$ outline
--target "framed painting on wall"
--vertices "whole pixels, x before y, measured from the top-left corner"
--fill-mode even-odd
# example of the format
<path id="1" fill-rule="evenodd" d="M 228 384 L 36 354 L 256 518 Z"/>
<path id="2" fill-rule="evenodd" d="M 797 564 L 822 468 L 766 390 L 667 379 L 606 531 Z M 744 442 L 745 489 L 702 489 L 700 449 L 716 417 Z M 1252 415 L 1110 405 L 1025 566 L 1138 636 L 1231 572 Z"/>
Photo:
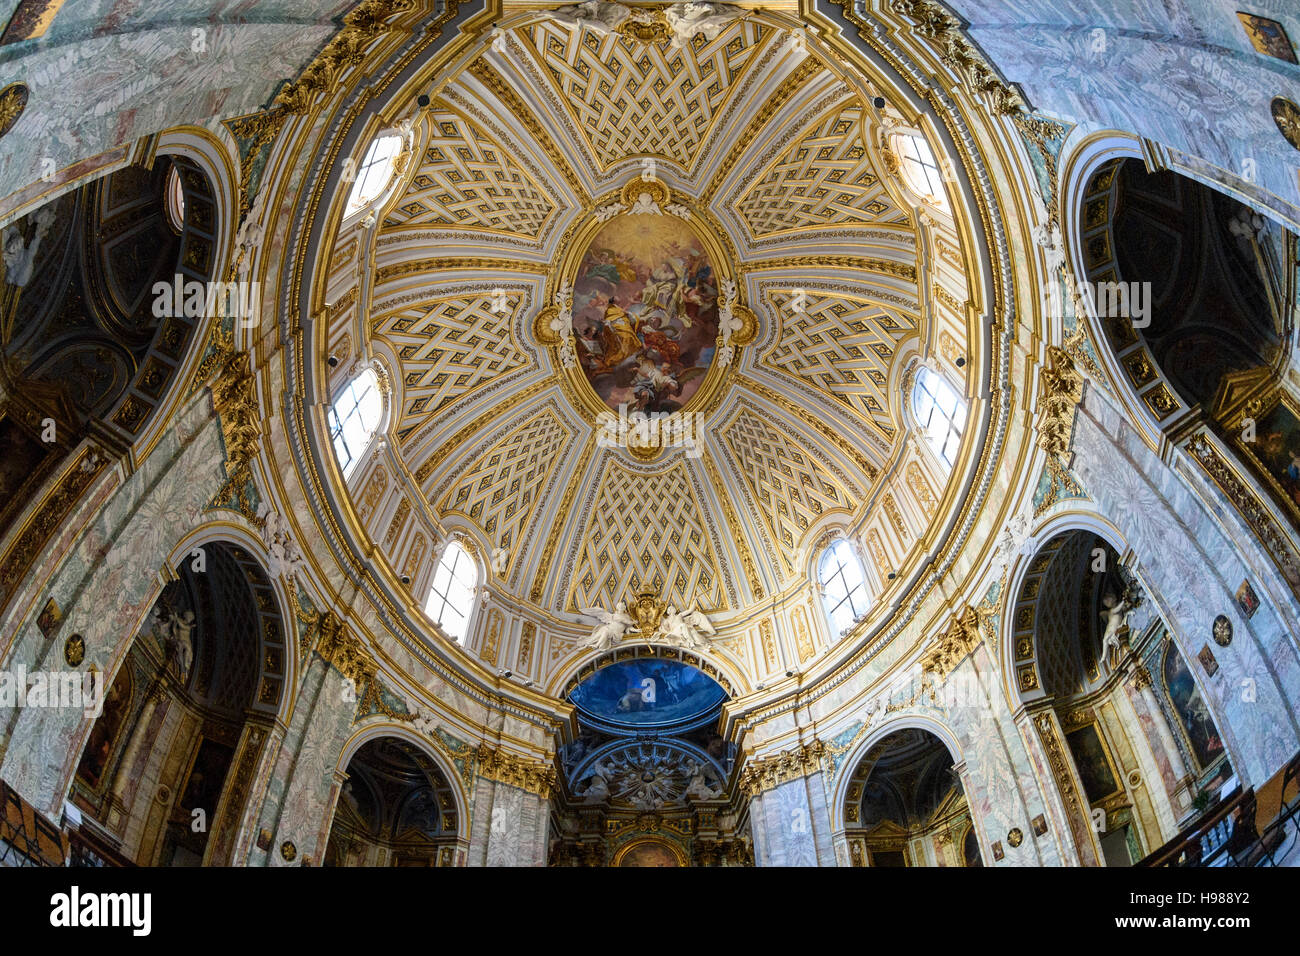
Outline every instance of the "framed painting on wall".
<path id="1" fill-rule="evenodd" d="M 1068 732 L 1065 736 L 1086 794 L 1090 802 L 1094 804 L 1118 793 L 1121 789 L 1115 769 L 1095 722 L 1090 722 Z"/>
<path id="2" fill-rule="evenodd" d="M 1237 15 L 1255 50 L 1266 55 L 1292 63 L 1297 63 L 1297 58 L 1284 26 L 1279 21 L 1248 13 L 1238 12 Z"/>

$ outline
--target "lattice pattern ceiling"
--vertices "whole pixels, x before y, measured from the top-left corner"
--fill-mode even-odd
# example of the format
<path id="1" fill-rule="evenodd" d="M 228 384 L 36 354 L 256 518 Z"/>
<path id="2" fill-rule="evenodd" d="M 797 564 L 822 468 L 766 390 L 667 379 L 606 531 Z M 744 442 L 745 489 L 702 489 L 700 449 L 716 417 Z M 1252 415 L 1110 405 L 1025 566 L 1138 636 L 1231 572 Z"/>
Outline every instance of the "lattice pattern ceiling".
<path id="1" fill-rule="evenodd" d="M 444 85 L 421 121 L 426 135 L 400 194 L 384 213 L 372 302 L 383 302 L 371 331 L 399 356 L 402 402 L 394 433 L 432 513 L 474 526 L 487 542 L 510 551 L 508 581 L 551 610 L 612 605 L 647 584 L 675 603 L 717 609 L 747 606 L 760 589 L 752 557 L 781 555 L 780 579 L 803 573 L 793 557 L 832 514 L 856 521 L 899 426 L 887 391 L 890 369 L 920 326 L 912 277 L 917 266 L 912 225 L 869 134 L 875 116 L 866 89 L 844 79 L 834 61 L 794 49 L 790 32 L 753 9 L 717 33 L 678 47 L 555 19 L 535 19 L 507 29 Z M 698 205 L 701 227 L 721 233 L 759 320 L 760 336 L 742 355 L 738 386 L 706 424 L 705 461 L 669 455 L 657 466 L 635 465 L 622 454 L 593 447 L 592 426 L 565 400 L 548 352 L 530 340 L 532 317 L 551 297 L 564 242 L 646 159 L 656 159 L 660 176 Z M 795 290 L 803 290 L 802 310 L 793 309 Z M 777 392 L 794 406 L 773 406 Z"/>

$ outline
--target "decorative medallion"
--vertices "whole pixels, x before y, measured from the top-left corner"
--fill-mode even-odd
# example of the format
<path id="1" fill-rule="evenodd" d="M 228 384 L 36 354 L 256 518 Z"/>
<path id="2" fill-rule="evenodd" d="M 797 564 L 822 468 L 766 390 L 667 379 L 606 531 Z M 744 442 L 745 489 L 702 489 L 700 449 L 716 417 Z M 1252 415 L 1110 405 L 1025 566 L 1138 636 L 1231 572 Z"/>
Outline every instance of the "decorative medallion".
<path id="1" fill-rule="evenodd" d="M 1012 828 L 1007 835 L 1007 841 L 1010 846 L 1014 848 L 1020 846 L 1023 841 L 1023 832 L 1018 828 Z"/>
<path id="2" fill-rule="evenodd" d="M 606 196 L 565 252 L 554 283 L 553 300 L 535 317 L 532 330 L 540 343 L 554 346 L 574 403 L 599 425 L 602 446 L 625 447 L 641 460 L 653 460 L 667 447 L 695 448 L 696 438 L 689 413 L 705 409 L 721 392 L 721 386 L 738 348 L 754 340 L 757 320 L 740 300 L 738 285 L 721 243 L 689 206 L 649 172 L 627 182 L 617 194 Z"/>
<path id="3" fill-rule="evenodd" d="M 78 667 L 85 659 L 85 643 L 81 634 L 75 633 L 65 641 L 64 652 L 65 662 L 71 667 Z"/>
<path id="4" fill-rule="evenodd" d="M 1270 108 L 1274 121 L 1282 135 L 1293 148 L 1300 150 L 1300 107 L 1294 102 L 1283 97 L 1276 97 L 1272 100 Z"/>
<path id="5" fill-rule="evenodd" d="M 291 841 L 284 841 L 280 848 L 280 852 L 283 859 L 288 862 L 292 862 L 296 858 L 297 854 L 296 845 Z"/>
<path id="6" fill-rule="evenodd" d="M 1233 626 L 1230 620 L 1224 615 L 1220 614 L 1214 619 L 1212 627 L 1212 635 L 1214 640 L 1219 646 L 1226 647 L 1230 645 L 1233 637 Z"/>
<path id="7" fill-rule="evenodd" d="M 16 123 L 25 109 L 29 96 L 29 89 L 23 83 L 14 83 L 0 90 L 0 138 L 8 133 Z"/>

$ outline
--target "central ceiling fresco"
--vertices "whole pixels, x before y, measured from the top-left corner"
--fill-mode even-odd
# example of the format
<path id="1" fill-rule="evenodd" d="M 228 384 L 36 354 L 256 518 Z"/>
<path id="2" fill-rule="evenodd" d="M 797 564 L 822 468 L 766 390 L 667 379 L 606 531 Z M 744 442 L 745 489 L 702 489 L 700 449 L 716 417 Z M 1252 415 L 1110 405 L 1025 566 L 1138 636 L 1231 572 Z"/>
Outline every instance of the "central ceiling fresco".
<path id="1" fill-rule="evenodd" d="M 609 608 L 648 588 L 664 602 L 713 614 L 726 635 L 726 618 L 808 585 L 813 555 L 838 533 L 873 541 L 868 563 L 876 587 L 911 553 L 948 481 L 911 450 L 901 401 L 910 362 L 923 350 L 963 340 L 967 295 L 960 229 L 946 207 L 923 206 L 900 179 L 889 135 L 909 120 L 786 14 L 735 7 L 684 43 L 660 25 L 612 26 L 573 9 L 517 12 L 429 93 L 427 105 L 394 107 L 412 131 L 397 190 L 377 209 L 373 228 L 344 222 L 330 258 L 330 354 L 356 354 L 356 328 L 390 370 L 395 472 L 422 540 L 460 534 L 491 568 L 491 587 L 561 623 L 585 607 Z M 611 429 L 609 420 L 639 412 L 669 419 L 652 437 Z M 410 532 L 389 534 L 388 560 L 399 572 L 410 565 Z M 351 490 L 362 513 L 375 476 L 362 471 Z"/>

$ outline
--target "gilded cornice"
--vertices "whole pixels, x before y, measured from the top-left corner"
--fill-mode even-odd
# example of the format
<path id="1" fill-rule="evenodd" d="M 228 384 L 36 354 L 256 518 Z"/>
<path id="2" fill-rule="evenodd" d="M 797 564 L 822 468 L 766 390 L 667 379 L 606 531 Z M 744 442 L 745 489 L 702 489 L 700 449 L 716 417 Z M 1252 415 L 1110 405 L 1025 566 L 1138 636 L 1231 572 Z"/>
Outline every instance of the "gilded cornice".
<path id="1" fill-rule="evenodd" d="M 794 749 L 776 755 L 751 762 L 742 770 L 739 782 L 742 792 L 752 798 L 792 780 L 808 776 L 822 769 L 822 762 L 829 752 L 827 746 L 823 741 L 815 739 Z"/>
<path id="2" fill-rule="evenodd" d="M 495 749 L 485 744 L 480 744 L 475 753 L 477 760 L 476 768 L 478 776 L 514 787 L 536 795 L 543 799 L 548 799 L 557 782 L 557 773 L 554 765 L 521 757 Z"/>
<path id="3" fill-rule="evenodd" d="M 1076 368 L 1074 362 L 1064 350 L 1054 345 L 1047 348 L 1048 364 L 1040 369 L 1040 385 L 1035 428 L 1038 433 L 1037 445 L 1050 456 L 1062 462 L 1068 459 L 1076 408 L 1081 400 L 1083 392 L 1083 378 Z"/>
<path id="4" fill-rule="evenodd" d="M 220 418 L 227 459 L 225 465 L 229 482 L 238 486 L 248 475 L 251 462 L 258 452 L 261 438 L 261 417 L 256 394 L 256 381 L 251 368 L 249 352 L 229 349 L 218 357 L 218 373 L 211 385 L 214 408 Z"/>
<path id="5" fill-rule="evenodd" d="M 358 686 L 374 677 L 377 671 L 377 663 L 356 637 L 352 635 L 333 611 L 325 611 L 315 624 L 316 636 L 315 650 L 325 661 Z"/>
<path id="6" fill-rule="evenodd" d="M 366 49 L 372 41 L 396 27 L 387 22 L 390 18 L 416 8 L 415 0 L 364 0 L 343 17 L 343 27 L 307 67 L 277 95 L 273 104 L 292 114 L 305 114 L 323 93 L 327 96 L 335 92 L 346 69 L 359 65 L 364 61 Z M 448 0 L 447 13 L 454 16 L 458 0 Z"/>
<path id="7" fill-rule="evenodd" d="M 941 679 L 946 678 L 981 642 L 983 638 L 979 611 L 967 604 L 963 609 L 952 617 L 948 625 L 939 637 L 922 655 L 921 662 L 924 670 L 933 672 Z"/>

